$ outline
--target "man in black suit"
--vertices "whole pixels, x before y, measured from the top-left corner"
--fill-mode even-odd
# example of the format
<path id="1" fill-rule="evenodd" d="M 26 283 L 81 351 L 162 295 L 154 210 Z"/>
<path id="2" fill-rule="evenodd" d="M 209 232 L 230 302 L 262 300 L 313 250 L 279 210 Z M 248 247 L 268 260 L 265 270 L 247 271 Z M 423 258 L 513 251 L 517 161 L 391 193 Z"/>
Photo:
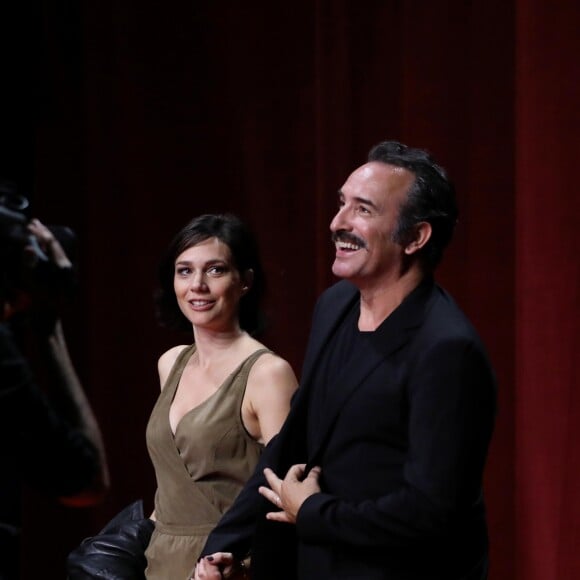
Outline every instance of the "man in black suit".
<path id="1" fill-rule="evenodd" d="M 239 576 L 242 558 L 252 555 L 252 580 L 292 578 L 303 580 L 344 578 L 372 580 L 479 580 L 487 578 L 488 541 L 482 490 L 482 475 L 494 423 L 496 386 L 493 372 L 478 335 L 450 296 L 433 281 L 433 273 L 458 219 L 454 190 L 445 173 L 426 152 L 394 142 L 382 142 L 370 151 L 368 162 L 354 171 L 339 191 L 339 207 L 330 227 L 336 251 L 332 272 L 343 280 L 323 293 L 315 309 L 301 384 L 281 432 L 265 451 L 260 467 L 210 537 L 196 571 L 196 579 Z"/>

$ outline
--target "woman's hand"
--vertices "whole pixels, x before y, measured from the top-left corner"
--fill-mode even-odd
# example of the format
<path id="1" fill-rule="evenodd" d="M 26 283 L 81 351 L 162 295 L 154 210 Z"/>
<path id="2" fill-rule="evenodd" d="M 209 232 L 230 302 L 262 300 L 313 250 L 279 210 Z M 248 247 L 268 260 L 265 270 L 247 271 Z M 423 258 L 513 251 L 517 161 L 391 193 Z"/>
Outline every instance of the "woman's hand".
<path id="1" fill-rule="evenodd" d="M 194 580 L 217 580 L 233 578 L 235 573 L 235 563 L 233 554 L 229 553 L 218 552 L 200 559 L 195 568 Z"/>

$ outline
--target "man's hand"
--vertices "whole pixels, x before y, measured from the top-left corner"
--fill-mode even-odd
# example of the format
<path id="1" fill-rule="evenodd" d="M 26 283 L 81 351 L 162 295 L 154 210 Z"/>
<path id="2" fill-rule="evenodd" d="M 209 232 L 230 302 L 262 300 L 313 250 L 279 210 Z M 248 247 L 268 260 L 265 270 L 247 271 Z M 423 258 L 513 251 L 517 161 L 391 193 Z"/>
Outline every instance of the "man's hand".
<path id="1" fill-rule="evenodd" d="M 320 492 L 320 487 L 318 481 L 321 471 L 320 467 L 313 467 L 305 478 L 304 476 L 306 464 L 299 464 L 291 467 L 282 481 L 271 469 L 265 468 L 264 473 L 270 487 L 261 486 L 258 492 L 282 511 L 270 512 L 265 516 L 270 520 L 287 523 L 295 523 L 298 512 L 304 501 L 313 494 Z"/>

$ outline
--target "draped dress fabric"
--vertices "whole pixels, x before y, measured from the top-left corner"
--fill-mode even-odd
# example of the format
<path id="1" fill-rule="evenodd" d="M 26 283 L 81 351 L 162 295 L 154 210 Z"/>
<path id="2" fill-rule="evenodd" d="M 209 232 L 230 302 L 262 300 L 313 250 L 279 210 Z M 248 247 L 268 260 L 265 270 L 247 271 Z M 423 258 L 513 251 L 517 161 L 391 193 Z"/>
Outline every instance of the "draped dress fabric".
<path id="1" fill-rule="evenodd" d="M 196 349 L 192 344 L 181 352 L 153 409 L 146 431 L 147 445 L 155 470 L 158 485 L 155 497 L 155 529 L 146 552 L 147 562 L 146 577 L 150 580 L 178 580 L 190 578 L 207 536 L 223 514 L 230 506 L 248 478 L 253 472 L 263 447 L 248 434 L 241 420 L 241 406 L 250 369 L 261 355 L 270 351 L 263 349 L 255 351 L 232 372 L 214 394 L 184 415 L 173 434 L 169 421 L 169 410 L 184 368 Z"/>

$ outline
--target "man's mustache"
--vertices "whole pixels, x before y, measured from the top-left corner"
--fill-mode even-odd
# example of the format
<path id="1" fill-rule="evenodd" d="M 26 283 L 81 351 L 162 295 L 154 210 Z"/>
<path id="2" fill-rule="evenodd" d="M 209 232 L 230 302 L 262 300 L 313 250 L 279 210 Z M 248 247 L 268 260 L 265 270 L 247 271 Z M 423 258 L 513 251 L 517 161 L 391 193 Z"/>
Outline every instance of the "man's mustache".
<path id="1" fill-rule="evenodd" d="M 367 246 L 365 241 L 357 236 L 343 230 L 336 231 L 332 235 L 332 241 L 336 243 L 336 242 L 340 242 L 351 243 L 356 245 L 364 249 L 366 249 Z"/>

